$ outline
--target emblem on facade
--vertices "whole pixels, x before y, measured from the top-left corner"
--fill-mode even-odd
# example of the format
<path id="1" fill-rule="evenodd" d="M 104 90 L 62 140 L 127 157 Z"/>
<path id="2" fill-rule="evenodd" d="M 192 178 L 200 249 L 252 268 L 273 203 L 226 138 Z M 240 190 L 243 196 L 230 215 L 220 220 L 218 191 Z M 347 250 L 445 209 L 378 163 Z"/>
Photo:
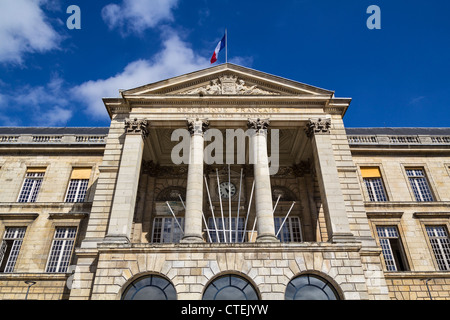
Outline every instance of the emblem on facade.
<path id="1" fill-rule="evenodd" d="M 309 121 L 306 126 L 305 131 L 307 137 L 311 138 L 313 135 L 318 134 L 326 134 L 330 132 L 331 123 L 331 119 L 322 119 L 320 118 L 315 120 L 311 119 Z"/>
<path id="2" fill-rule="evenodd" d="M 279 95 L 279 93 L 272 92 L 258 88 L 256 85 L 250 86 L 246 85 L 245 81 L 233 75 L 224 75 L 217 79 L 211 80 L 210 84 L 202 87 L 193 89 L 179 94 L 186 95 L 250 95 Z"/>
<path id="3" fill-rule="evenodd" d="M 126 133 L 138 133 L 142 134 L 143 137 L 147 137 L 149 133 L 148 128 L 149 124 L 147 120 L 139 120 L 135 118 L 136 119 L 131 120 L 129 119 L 125 120 L 125 127 Z"/>

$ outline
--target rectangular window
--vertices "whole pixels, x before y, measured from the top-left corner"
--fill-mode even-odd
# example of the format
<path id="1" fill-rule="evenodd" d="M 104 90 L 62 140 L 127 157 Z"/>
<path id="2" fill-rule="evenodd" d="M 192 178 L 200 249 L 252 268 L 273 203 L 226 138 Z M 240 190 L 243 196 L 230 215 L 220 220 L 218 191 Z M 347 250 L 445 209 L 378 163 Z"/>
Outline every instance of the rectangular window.
<path id="1" fill-rule="evenodd" d="M 45 168 L 28 168 L 25 178 L 18 200 L 18 202 L 24 203 L 27 202 L 35 202 L 42 183 L 45 172 Z"/>
<path id="2" fill-rule="evenodd" d="M 13 272 L 19 253 L 25 233 L 26 229 L 25 227 L 15 227 L 13 228 L 6 228 L 3 240 L 0 245 L 0 272 L 8 273 Z"/>
<path id="3" fill-rule="evenodd" d="M 421 202 L 425 202 L 434 201 L 430 188 L 423 169 L 413 168 L 415 169 L 405 169 L 414 194 L 417 201 Z"/>
<path id="4" fill-rule="evenodd" d="M 244 218 L 239 218 L 237 226 L 236 225 L 236 218 L 232 217 L 231 220 L 231 231 L 230 228 L 230 218 L 221 219 L 223 218 L 215 218 L 215 224 L 213 218 L 208 218 L 208 228 L 211 239 L 213 243 L 221 242 L 219 243 L 238 243 L 242 242 L 244 235 Z M 230 237 L 230 231 L 231 233 L 231 240 Z M 217 232 L 215 231 L 217 226 Z"/>
<path id="5" fill-rule="evenodd" d="M 66 202 L 72 203 L 77 202 L 84 202 L 89 182 L 91 172 L 91 168 L 74 168 L 72 172 L 71 178 L 66 195 L 65 203 Z"/>
<path id="6" fill-rule="evenodd" d="M 278 239 L 282 242 L 302 242 L 301 232 L 301 228 L 300 221 L 298 217 L 288 217 L 283 225 L 282 229 L 278 235 Z M 276 233 L 278 231 L 285 218 L 286 217 L 274 217 L 275 227 Z"/>
<path id="7" fill-rule="evenodd" d="M 377 232 L 382 249 L 382 251 L 387 269 L 389 271 L 407 271 L 408 267 L 398 232 L 397 227 L 393 226 L 389 226 L 381 227 L 377 227 Z"/>
<path id="8" fill-rule="evenodd" d="M 184 218 L 177 218 L 177 220 L 171 217 L 159 217 L 154 219 L 153 227 L 152 240 L 153 243 L 179 243 L 183 236 L 183 232 L 180 227 L 184 229 Z"/>
<path id="9" fill-rule="evenodd" d="M 361 172 L 369 197 L 370 201 L 377 202 L 382 202 L 387 201 L 387 197 L 385 192 L 383 183 L 380 170 L 378 167 L 361 167 Z"/>
<path id="10" fill-rule="evenodd" d="M 439 270 L 444 271 L 450 271 L 450 242 L 448 234 L 446 228 L 443 226 L 427 226 L 426 229 L 432 248 L 435 257 L 438 264 Z"/>
<path id="11" fill-rule="evenodd" d="M 66 272 L 70 261 L 75 240 L 77 228 L 73 227 L 59 227 L 61 228 L 56 228 L 46 269 L 46 272 L 53 273 L 62 273 Z"/>

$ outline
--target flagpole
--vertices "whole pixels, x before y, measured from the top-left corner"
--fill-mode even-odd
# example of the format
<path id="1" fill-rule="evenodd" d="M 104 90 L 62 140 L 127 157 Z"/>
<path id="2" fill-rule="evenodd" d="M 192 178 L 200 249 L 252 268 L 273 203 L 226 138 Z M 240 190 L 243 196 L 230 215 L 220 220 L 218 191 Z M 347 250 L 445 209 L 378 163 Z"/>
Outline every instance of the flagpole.
<path id="1" fill-rule="evenodd" d="M 225 44 L 226 50 L 226 63 L 228 63 L 228 40 L 227 29 L 225 29 L 225 33 L 226 45 Z"/>

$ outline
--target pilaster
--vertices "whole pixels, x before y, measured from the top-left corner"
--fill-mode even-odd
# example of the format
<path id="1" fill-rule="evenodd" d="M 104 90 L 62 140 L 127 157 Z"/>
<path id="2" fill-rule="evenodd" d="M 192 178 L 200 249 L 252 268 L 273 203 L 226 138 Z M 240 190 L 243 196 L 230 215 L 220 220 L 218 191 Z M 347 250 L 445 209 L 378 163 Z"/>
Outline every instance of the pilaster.
<path id="1" fill-rule="evenodd" d="M 140 174 L 144 145 L 144 140 L 148 135 L 148 122 L 145 120 L 140 120 L 136 119 L 132 120 L 125 120 L 125 129 L 126 135 L 119 170 L 110 218 L 108 231 L 104 241 L 116 243 L 126 243 L 130 242 L 132 226 L 132 222 L 134 214 Z"/>
<path id="2" fill-rule="evenodd" d="M 354 241 L 353 233 L 351 233 L 342 190 L 338 174 L 336 163 L 334 156 L 330 134 L 331 119 L 310 119 L 306 126 L 305 132 L 307 136 L 311 141 L 315 167 L 319 183 L 319 187 L 324 210 L 328 233 L 330 242 L 339 242 Z"/>

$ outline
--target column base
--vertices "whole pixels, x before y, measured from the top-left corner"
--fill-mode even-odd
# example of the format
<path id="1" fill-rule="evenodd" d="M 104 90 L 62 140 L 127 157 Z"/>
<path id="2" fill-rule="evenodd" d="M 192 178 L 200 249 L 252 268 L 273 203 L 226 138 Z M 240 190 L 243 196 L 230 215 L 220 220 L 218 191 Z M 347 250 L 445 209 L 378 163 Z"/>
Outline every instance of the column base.
<path id="1" fill-rule="evenodd" d="M 357 240 L 352 233 L 335 233 L 329 238 L 329 242 L 334 243 L 353 242 L 358 242 Z"/>
<path id="2" fill-rule="evenodd" d="M 204 243 L 204 241 L 203 237 L 196 235 L 186 235 L 181 239 L 180 243 Z"/>
<path id="3" fill-rule="evenodd" d="M 111 244 L 128 244 L 130 243 L 130 239 L 127 236 L 123 235 L 108 235 L 103 239 L 102 243 Z"/>
<path id="4" fill-rule="evenodd" d="M 271 242 L 273 243 L 280 242 L 279 240 L 275 235 L 271 234 L 261 234 L 257 236 L 256 241 L 257 242 Z"/>

